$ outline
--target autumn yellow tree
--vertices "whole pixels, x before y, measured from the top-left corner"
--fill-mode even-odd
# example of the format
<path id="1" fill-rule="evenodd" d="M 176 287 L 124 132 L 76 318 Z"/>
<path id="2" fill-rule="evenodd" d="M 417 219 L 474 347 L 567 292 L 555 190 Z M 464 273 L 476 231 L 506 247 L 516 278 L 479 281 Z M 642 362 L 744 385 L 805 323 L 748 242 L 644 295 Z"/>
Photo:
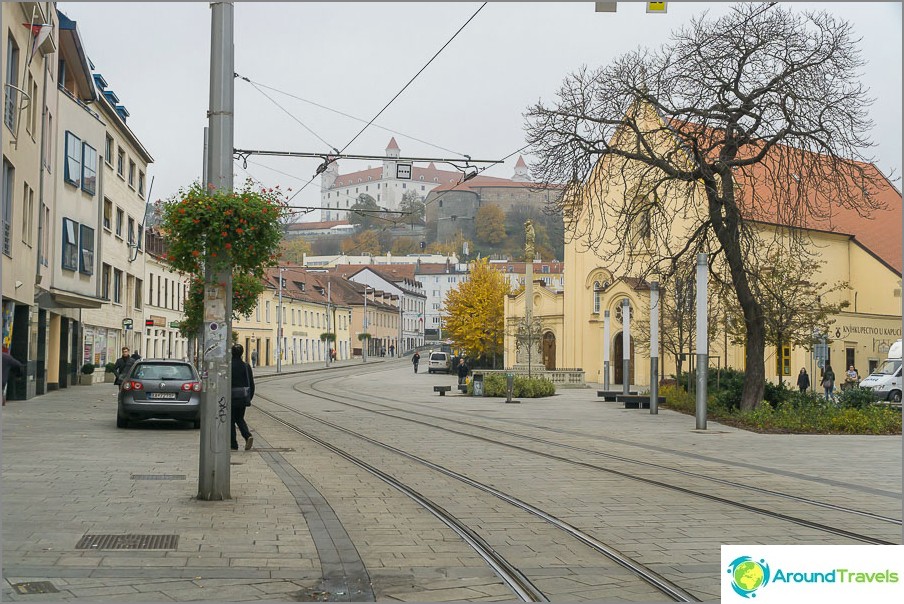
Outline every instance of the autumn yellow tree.
<path id="1" fill-rule="evenodd" d="M 303 264 L 305 254 L 311 255 L 312 251 L 310 243 L 299 237 L 295 237 L 288 239 L 284 238 L 280 243 L 280 256 L 283 264 L 295 265 L 299 265 Z"/>
<path id="2" fill-rule="evenodd" d="M 364 255 L 380 255 L 382 252 L 378 234 L 370 229 L 359 233 L 342 241 L 341 247 L 342 253 Z"/>
<path id="3" fill-rule="evenodd" d="M 491 359 L 495 367 L 496 358 L 502 359 L 504 347 L 504 317 L 503 306 L 504 296 L 509 293 L 509 285 L 501 273 L 490 268 L 487 258 L 470 263 L 470 277 L 446 295 L 444 306 L 447 313 L 444 323 L 444 331 L 454 343 L 473 359 L 482 358 L 485 362 Z"/>
<path id="4" fill-rule="evenodd" d="M 502 242 L 506 237 L 505 220 L 505 214 L 497 205 L 484 205 L 479 208 L 476 214 L 476 240 L 480 243 L 491 245 L 496 245 Z"/>

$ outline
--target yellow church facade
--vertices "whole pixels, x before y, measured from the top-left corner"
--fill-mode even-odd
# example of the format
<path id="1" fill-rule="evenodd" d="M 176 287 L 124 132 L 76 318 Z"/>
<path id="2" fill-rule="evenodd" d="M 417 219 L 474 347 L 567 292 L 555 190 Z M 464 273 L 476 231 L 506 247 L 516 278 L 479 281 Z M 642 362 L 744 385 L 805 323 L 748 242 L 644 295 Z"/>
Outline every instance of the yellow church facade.
<path id="1" fill-rule="evenodd" d="M 648 323 L 650 308 L 650 283 L 657 278 L 651 262 L 668 246 L 684 240 L 707 205 L 703 191 L 692 191 L 689 195 L 660 198 L 661 203 L 673 205 L 675 219 L 666 227 L 667 232 L 648 239 L 636 238 L 637 245 L 631 249 L 617 248 L 618 237 L 593 236 L 601 229 L 626 226 L 606 209 L 624 206 L 625 194 L 632 191 L 632 183 L 594 183 L 614 171 L 597 167 L 577 195 L 582 196 L 581 209 L 566 226 L 564 288 L 556 293 L 534 285 L 534 313 L 543 323 L 544 362 L 548 368 L 583 368 L 587 382 L 604 383 L 604 355 L 608 352 L 610 385 L 621 385 L 625 381 L 642 389 L 650 385 L 650 357 Z M 890 345 L 902 336 L 902 292 L 901 194 L 876 168 L 875 177 L 881 180 L 883 208 L 864 218 L 855 211 L 839 210 L 823 221 L 812 220 L 792 233 L 803 241 L 808 253 L 821 264 L 817 274 L 805 276 L 812 282 L 845 283 L 849 286 L 827 294 L 830 302 L 848 302 L 844 310 L 832 316 L 827 332 L 827 358 L 840 378 L 849 365 L 854 365 L 862 377 L 885 359 Z M 709 354 L 711 371 L 725 367 L 744 370 L 745 353 L 743 344 L 733 342 L 734 331 L 727 327 L 728 304 L 710 291 Z M 818 386 L 819 364 L 812 350 L 784 345 L 781 350 L 767 344 L 765 354 L 766 380 L 794 385 L 799 369 L 806 368 L 814 385 Z M 754 255 L 764 254 L 770 243 L 785 246 L 789 229 L 779 221 L 754 221 Z M 630 307 L 630 374 L 623 376 L 622 361 L 625 345 L 622 329 L 622 304 L 626 299 Z M 524 314 L 524 290 L 507 298 L 505 307 L 507 326 L 515 325 Z M 659 378 L 669 378 L 677 373 L 677 357 L 663 346 L 659 347 Z M 516 359 L 514 336 L 509 332 L 505 343 L 507 367 L 513 366 Z M 673 302 L 675 292 L 663 291 L 660 329 L 670 328 L 662 316 Z M 692 338 L 684 351 L 683 371 L 687 370 L 697 351 Z M 609 339 L 603 338 L 606 311 L 609 315 Z"/>

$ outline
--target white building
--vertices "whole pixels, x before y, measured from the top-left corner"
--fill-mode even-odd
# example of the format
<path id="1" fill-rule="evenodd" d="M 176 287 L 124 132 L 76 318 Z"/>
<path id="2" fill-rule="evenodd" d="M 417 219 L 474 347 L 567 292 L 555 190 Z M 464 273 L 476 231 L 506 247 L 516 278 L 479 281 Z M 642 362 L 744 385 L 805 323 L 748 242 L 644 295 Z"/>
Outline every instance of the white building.
<path id="1" fill-rule="evenodd" d="M 426 297 L 425 306 L 425 339 L 430 340 L 443 340 L 442 332 L 443 320 L 446 315 L 444 305 L 447 294 L 452 290 L 458 288 L 461 284 L 469 279 L 469 269 L 468 264 L 448 263 L 419 263 L 415 270 L 415 278 L 421 284 Z"/>

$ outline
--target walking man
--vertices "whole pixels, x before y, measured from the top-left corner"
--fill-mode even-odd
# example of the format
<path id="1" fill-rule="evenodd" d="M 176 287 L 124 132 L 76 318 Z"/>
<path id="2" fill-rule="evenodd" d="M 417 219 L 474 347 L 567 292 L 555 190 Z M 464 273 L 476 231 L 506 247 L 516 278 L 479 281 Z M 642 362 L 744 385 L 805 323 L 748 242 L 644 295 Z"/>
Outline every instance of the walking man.
<path id="1" fill-rule="evenodd" d="M 122 356 L 118 358 L 114 365 L 114 371 L 115 377 L 114 384 L 118 386 L 122 383 L 124 377 L 128 370 L 134 363 L 135 359 L 130 355 L 130 351 L 128 347 L 122 347 Z"/>
<path id="2" fill-rule="evenodd" d="M 232 346 L 231 377 L 231 390 L 232 394 L 231 415 L 231 429 L 230 433 L 232 450 L 238 450 L 236 426 L 245 440 L 244 450 L 251 450 L 253 443 L 253 437 L 244 417 L 246 408 L 250 406 L 255 392 L 255 386 L 251 367 L 241 359 L 245 350 L 241 344 L 236 344 Z"/>
<path id="3" fill-rule="evenodd" d="M 416 374 L 418 371 L 418 365 L 420 360 L 420 356 L 418 352 L 416 350 L 413 356 L 412 355 L 412 360 L 414 371 Z"/>
<path id="4" fill-rule="evenodd" d="M 465 362 L 464 358 L 460 358 L 457 370 L 458 378 L 458 384 L 461 385 L 465 384 L 470 371 L 469 368 Z"/>

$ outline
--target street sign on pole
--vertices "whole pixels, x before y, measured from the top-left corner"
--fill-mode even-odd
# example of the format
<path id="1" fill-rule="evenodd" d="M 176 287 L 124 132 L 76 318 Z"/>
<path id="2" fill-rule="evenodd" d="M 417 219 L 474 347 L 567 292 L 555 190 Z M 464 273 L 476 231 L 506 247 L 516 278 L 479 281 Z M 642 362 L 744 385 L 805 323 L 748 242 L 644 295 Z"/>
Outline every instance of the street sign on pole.
<path id="1" fill-rule="evenodd" d="M 124 320 L 123 318 L 122 325 L 124 330 L 132 330 L 133 328 L 133 319 L 129 318 L 125 318 Z"/>
<path id="2" fill-rule="evenodd" d="M 397 166 L 397 171 L 396 178 L 410 180 L 412 173 L 412 164 L 399 163 Z"/>

